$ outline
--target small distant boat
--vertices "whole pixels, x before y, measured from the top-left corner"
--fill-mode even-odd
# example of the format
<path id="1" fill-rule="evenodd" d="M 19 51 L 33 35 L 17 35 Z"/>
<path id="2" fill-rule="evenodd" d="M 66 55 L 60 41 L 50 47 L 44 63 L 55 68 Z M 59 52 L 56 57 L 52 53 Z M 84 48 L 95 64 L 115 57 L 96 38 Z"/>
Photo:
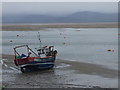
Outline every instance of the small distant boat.
<path id="1" fill-rule="evenodd" d="M 36 69 L 49 69 L 54 67 L 56 58 L 57 50 L 54 50 L 54 46 L 47 46 L 41 47 L 35 50 L 37 50 L 37 53 L 32 50 L 28 45 L 19 45 L 21 46 L 16 46 L 14 49 L 14 55 L 15 53 L 14 62 L 16 66 L 20 67 L 22 73 L 24 73 L 29 70 Z M 27 54 L 22 53 L 22 55 L 19 51 L 18 53 L 18 49 L 24 48 L 22 47 L 26 48 L 27 52 Z M 40 38 L 39 39 L 40 41 Z M 33 55 L 35 56 L 32 56 Z"/>

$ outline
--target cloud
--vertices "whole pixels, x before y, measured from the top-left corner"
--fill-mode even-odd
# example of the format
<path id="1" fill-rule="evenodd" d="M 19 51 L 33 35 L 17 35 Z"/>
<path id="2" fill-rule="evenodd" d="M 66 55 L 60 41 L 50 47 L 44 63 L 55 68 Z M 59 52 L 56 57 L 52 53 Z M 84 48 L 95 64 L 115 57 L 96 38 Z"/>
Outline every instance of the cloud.
<path id="1" fill-rule="evenodd" d="M 113 13 L 117 13 L 118 9 L 117 11 L 118 7 L 117 2 L 6 2 L 8 3 L 3 3 L 3 14 L 46 14 L 59 15 L 63 15 L 72 13 L 80 11 L 93 11 L 98 12 Z"/>

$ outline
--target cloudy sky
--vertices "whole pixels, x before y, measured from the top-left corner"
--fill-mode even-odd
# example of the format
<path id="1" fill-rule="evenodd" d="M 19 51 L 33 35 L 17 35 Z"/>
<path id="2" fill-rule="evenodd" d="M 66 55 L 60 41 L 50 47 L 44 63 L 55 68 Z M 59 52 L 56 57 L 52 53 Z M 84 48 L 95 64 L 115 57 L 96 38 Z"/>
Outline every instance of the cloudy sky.
<path id="1" fill-rule="evenodd" d="M 44 14 L 59 15 L 65 15 L 70 14 L 75 12 L 84 11 L 93 11 L 97 12 L 110 13 L 117 13 L 118 11 L 118 6 L 117 4 L 119 3 L 115 2 L 105 2 L 107 3 L 103 2 L 4 2 L 2 5 L 3 15 L 6 14 Z"/>

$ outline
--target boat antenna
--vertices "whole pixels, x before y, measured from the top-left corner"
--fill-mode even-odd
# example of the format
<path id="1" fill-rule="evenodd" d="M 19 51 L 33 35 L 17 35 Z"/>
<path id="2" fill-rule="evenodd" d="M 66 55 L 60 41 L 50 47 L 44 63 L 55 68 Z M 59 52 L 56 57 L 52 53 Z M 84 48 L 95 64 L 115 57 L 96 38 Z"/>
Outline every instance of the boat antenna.
<path id="1" fill-rule="evenodd" d="M 40 44 L 40 49 L 41 48 L 42 48 L 41 44 L 42 45 L 40 37 L 40 33 L 38 31 L 38 36 Z"/>

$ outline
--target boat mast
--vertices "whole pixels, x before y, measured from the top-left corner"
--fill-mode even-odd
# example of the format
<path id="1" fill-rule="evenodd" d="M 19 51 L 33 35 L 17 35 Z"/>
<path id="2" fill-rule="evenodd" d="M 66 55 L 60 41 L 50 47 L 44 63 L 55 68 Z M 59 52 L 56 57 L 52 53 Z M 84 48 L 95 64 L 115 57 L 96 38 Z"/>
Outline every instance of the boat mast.
<path id="1" fill-rule="evenodd" d="M 40 33 L 38 31 L 38 36 L 40 44 L 40 48 L 42 48 L 42 45 L 40 37 Z"/>

